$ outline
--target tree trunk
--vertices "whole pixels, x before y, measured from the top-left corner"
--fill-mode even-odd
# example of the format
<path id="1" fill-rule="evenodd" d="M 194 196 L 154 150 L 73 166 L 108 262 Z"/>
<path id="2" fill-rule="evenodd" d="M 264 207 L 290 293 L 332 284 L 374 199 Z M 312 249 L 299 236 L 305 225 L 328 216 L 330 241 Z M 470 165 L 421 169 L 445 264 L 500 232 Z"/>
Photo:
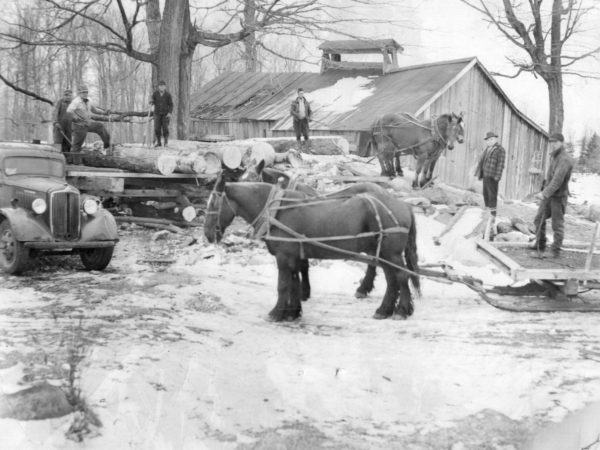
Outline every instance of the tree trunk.
<path id="1" fill-rule="evenodd" d="M 159 42 L 161 27 L 161 17 L 159 0 L 148 0 L 146 3 L 146 25 L 149 43 L 149 49 L 151 54 L 156 55 L 159 49 Z M 158 82 L 158 69 L 156 65 L 152 64 L 152 74 L 151 78 L 152 86 L 157 86 Z"/>
<path id="2" fill-rule="evenodd" d="M 551 133 L 562 132 L 563 128 L 564 115 L 563 88 L 562 75 L 560 71 L 545 79 L 548 86 L 549 98 L 549 132 Z"/>
<path id="3" fill-rule="evenodd" d="M 258 63 L 257 52 L 256 35 L 255 31 L 252 31 L 243 41 L 244 46 L 245 72 L 258 72 Z M 252 30 L 256 30 L 255 29 L 256 17 L 256 9 L 255 0 L 245 0 L 244 17 L 245 26 Z"/>
<path id="4" fill-rule="evenodd" d="M 158 60 L 158 75 L 160 79 L 165 81 L 173 98 L 174 108 L 171 121 L 174 128 L 174 135 L 180 139 L 186 139 L 190 114 L 190 105 L 189 100 L 190 94 L 191 64 L 195 46 L 189 37 L 193 26 L 190 21 L 189 0 L 172 0 L 166 2 L 161 24 Z"/>

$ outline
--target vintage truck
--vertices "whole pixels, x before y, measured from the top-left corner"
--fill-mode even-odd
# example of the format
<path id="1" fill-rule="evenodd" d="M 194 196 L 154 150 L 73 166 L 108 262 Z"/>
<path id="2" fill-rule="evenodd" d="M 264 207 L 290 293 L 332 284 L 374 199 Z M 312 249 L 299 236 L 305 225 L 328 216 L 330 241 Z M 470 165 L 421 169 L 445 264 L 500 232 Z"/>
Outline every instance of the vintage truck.
<path id="1" fill-rule="evenodd" d="M 103 270 L 110 262 L 118 239 L 116 222 L 113 216 L 103 208 L 97 197 L 81 194 L 78 189 L 68 184 L 65 178 L 66 168 L 65 157 L 50 146 L 20 143 L 0 142 L 0 270 L 12 274 L 19 274 L 27 268 L 28 261 L 41 253 L 62 254 L 68 253 L 79 254 L 84 267 L 89 270 Z"/>

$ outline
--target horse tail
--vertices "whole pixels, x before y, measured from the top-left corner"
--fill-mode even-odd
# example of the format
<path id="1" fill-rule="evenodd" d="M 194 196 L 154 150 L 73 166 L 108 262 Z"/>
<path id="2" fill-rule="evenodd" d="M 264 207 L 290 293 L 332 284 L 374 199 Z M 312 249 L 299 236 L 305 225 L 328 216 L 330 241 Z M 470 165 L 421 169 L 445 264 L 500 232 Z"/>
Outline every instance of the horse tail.
<path id="1" fill-rule="evenodd" d="M 411 224 L 408 235 L 408 241 L 405 250 L 405 257 L 407 268 L 414 273 L 410 275 L 411 282 L 418 296 L 421 296 L 420 283 L 420 278 L 418 274 L 419 269 L 418 264 L 417 243 L 416 241 L 417 237 L 415 217 L 411 207 L 410 212 Z"/>

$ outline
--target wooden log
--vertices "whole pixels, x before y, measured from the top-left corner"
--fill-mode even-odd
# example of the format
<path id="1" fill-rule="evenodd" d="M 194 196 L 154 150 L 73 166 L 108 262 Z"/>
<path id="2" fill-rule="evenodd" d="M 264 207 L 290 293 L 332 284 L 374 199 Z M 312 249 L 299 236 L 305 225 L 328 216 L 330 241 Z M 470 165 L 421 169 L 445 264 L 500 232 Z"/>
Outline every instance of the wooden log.
<path id="1" fill-rule="evenodd" d="M 254 138 L 255 141 L 268 143 L 274 148 L 277 153 L 282 153 L 294 149 L 303 153 L 307 153 L 321 155 L 345 155 L 349 154 L 349 143 L 343 136 L 311 136 L 307 146 L 303 141 L 299 146 L 297 141 L 293 137 L 287 138 Z"/>
<path id="2" fill-rule="evenodd" d="M 171 220 L 160 218 L 139 217 L 135 216 L 114 216 L 116 223 L 149 223 L 167 225 L 175 225 L 179 227 L 189 227 L 194 225 L 184 222 Z"/>
<path id="3" fill-rule="evenodd" d="M 158 174 L 163 175 L 172 175 L 176 168 L 176 159 L 171 155 L 149 148 L 140 147 L 131 152 L 127 151 L 121 151 L 121 147 L 115 147 L 112 155 L 106 155 L 96 151 L 82 153 L 82 160 L 85 166 L 118 168 L 119 169 L 133 172 Z"/>

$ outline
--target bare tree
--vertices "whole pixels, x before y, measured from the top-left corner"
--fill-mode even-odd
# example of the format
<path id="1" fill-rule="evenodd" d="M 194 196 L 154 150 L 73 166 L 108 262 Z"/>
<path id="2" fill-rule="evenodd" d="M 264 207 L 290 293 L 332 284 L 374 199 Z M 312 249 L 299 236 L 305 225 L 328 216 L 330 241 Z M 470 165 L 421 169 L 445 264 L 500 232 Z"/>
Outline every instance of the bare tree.
<path id="1" fill-rule="evenodd" d="M 490 1 L 480 0 L 459 0 L 478 11 L 501 32 L 506 39 L 520 49 L 527 56 L 523 58 L 507 58 L 518 69 L 514 75 L 502 75 L 515 78 L 525 71 L 541 77 L 547 85 L 549 97 L 549 132 L 562 132 L 564 119 L 563 86 L 563 76 L 567 75 L 588 76 L 574 68 L 575 64 L 587 58 L 594 57 L 600 53 L 600 46 L 582 50 L 575 45 L 571 45 L 577 35 L 583 32 L 584 19 L 595 7 L 595 0 L 551 0 L 547 3 L 542 0 L 501 0 L 502 7 L 493 10 Z"/>
<path id="2" fill-rule="evenodd" d="M 328 0 L 214 0 L 212 4 L 192 5 L 189 0 L 167 0 L 161 15 L 159 0 L 38 0 L 44 10 L 44 15 L 52 20 L 45 26 L 29 27 L 30 36 L 25 37 L 19 32 L 20 24 L 15 24 L 12 30 L 0 34 L 6 42 L 23 47 L 76 47 L 121 53 L 139 61 L 152 64 L 156 69 L 153 73 L 153 82 L 159 78 L 165 80 L 173 96 L 175 105 L 174 118 L 177 138 L 186 138 L 190 109 L 190 89 L 192 78 L 191 71 L 194 53 L 198 46 L 220 48 L 235 42 L 245 41 L 250 56 L 247 60 L 246 69 L 256 70 L 256 33 L 261 32 L 283 35 L 302 35 L 314 38 L 319 32 L 340 31 L 342 27 L 356 21 L 365 22 L 364 18 L 340 19 L 333 9 L 347 9 L 355 5 L 375 4 L 366 0 L 349 0 L 342 6 L 329 6 Z M 75 25 L 83 29 L 91 27 L 104 29 L 107 38 L 99 41 L 91 39 L 83 33 L 65 34 L 64 29 Z M 215 22 L 208 19 L 217 12 L 226 18 L 214 30 L 207 24 Z M 111 10 L 116 10 L 119 18 L 119 24 L 112 24 L 105 19 Z M 381 0 L 382 17 L 385 13 L 383 7 L 391 2 Z M 198 25 L 197 20 L 200 16 L 207 25 Z M 144 33 L 147 37 L 147 45 L 140 38 Z M 369 19 L 374 23 L 378 20 Z"/>

